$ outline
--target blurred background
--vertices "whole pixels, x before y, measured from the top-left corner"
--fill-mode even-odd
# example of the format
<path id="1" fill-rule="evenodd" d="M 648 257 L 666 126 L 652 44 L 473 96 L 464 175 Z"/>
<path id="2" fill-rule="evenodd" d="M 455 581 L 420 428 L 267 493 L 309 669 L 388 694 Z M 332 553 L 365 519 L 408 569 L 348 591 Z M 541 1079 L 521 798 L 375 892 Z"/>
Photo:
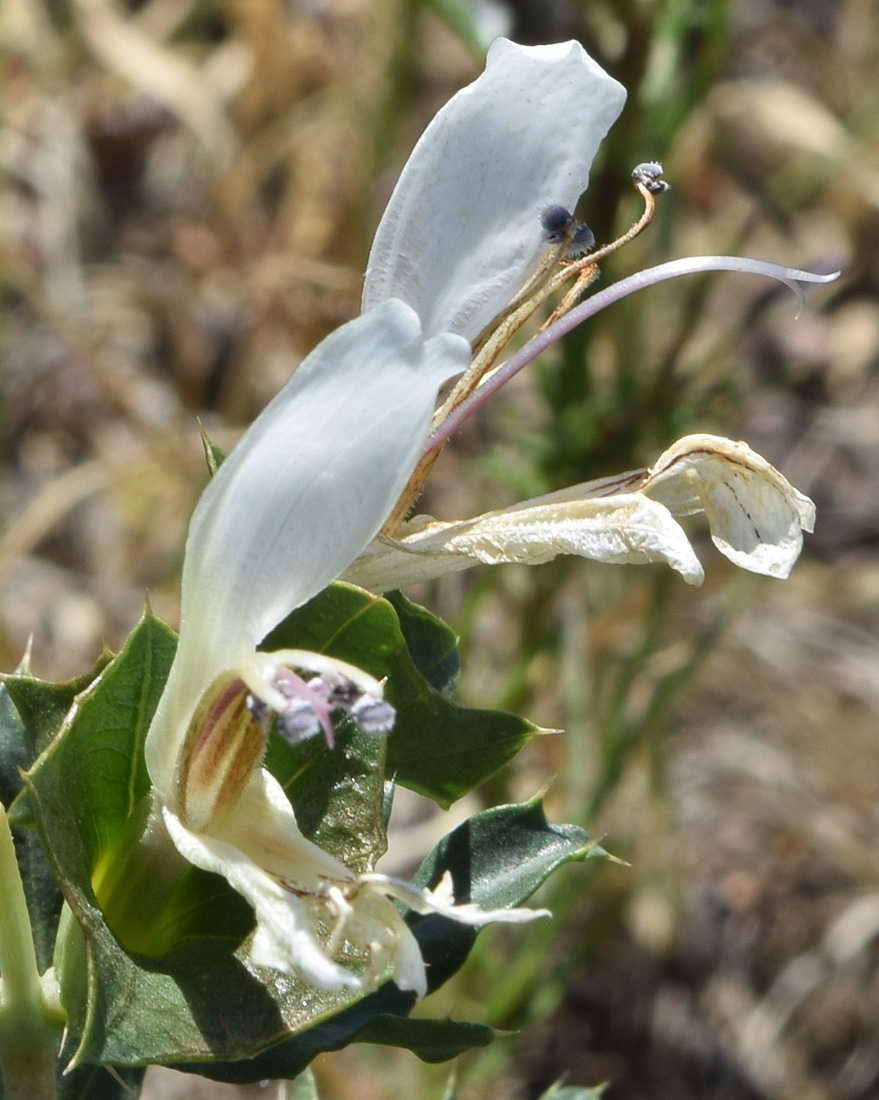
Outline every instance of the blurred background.
<path id="1" fill-rule="evenodd" d="M 117 648 L 139 616 L 146 589 L 158 614 L 175 624 L 185 523 L 206 477 L 198 424 L 228 447 L 321 337 L 355 314 L 371 236 L 406 154 L 439 105 L 480 71 L 486 43 L 500 32 L 530 44 L 575 37 L 630 90 L 628 107 L 604 145 L 579 212 L 604 243 L 640 213 L 628 174 L 639 160 L 661 158 L 672 186 L 649 230 L 607 264 L 604 281 L 688 253 L 731 252 L 846 274 L 835 286 L 814 290 L 799 321 L 790 294 L 741 275 L 681 280 L 633 297 L 578 331 L 461 432 L 436 469 L 422 507 L 440 518 L 459 518 L 574 482 L 647 464 L 682 433 L 702 429 L 745 439 L 818 503 L 818 528 L 787 583 L 738 575 L 695 526 L 708 581 L 694 591 L 664 568 L 612 567 L 567 560 L 534 569 L 472 570 L 414 594 L 461 632 L 467 702 L 513 709 L 566 734 L 541 738 L 483 792 L 486 803 L 529 796 L 548 784 L 551 816 L 585 825 L 624 863 L 565 868 L 543 898 L 557 917 L 524 929 L 485 931 L 468 966 L 424 1011 L 486 1021 L 509 1035 L 458 1065 L 458 1098 L 534 1099 L 554 1081 L 608 1086 L 607 1100 L 855 1100 L 879 1095 L 879 556 L 879 0 L 128 0 L 4 0 L 0 6 L 0 504 L 0 657 L 11 670 L 31 638 L 34 671 L 58 679 L 86 671 L 105 643 Z M 442 1097 L 450 1067 L 426 1067 L 408 1053 L 359 1046 L 315 1063 L 322 1100 Z M 410 804 L 393 831 L 390 856 L 403 870 L 447 823 Z M 264 1096 L 168 1073 L 151 1073 L 152 1098 Z"/>

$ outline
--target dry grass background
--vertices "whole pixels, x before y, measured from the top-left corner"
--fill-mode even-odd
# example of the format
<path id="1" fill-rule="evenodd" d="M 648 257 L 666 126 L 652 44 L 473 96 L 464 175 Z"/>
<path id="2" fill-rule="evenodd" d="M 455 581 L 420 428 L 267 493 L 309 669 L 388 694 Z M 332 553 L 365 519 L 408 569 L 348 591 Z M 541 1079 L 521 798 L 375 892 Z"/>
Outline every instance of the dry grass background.
<path id="1" fill-rule="evenodd" d="M 489 1010 L 492 1022 L 525 1030 L 491 1062 L 471 1060 L 461 1096 L 533 1096 L 564 1072 L 575 1084 L 612 1080 L 610 1099 L 833 1100 L 879 1097 L 879 557 L 879 4 L 874 0 L 731 0 L 724 56 L 662 155 L 676 203 L 653 235 L 670 254 L 728 249 L 799 264 L 846 263 L 846 277 L 794 323 L 789 308 L 745 280 L 724 280 L 699 299 L 674 289 L 637 304 L 648 380 L 671 358 L 693 419 L 751 442 L 819 503 L 819 526 L 790 582 L 743 584 L 707 549 L 709 584 L 699 593 L 667 585 L 660 634 L 630 685 L 623 710 L 635 721 L 670 671 L 694 669 L 668 710 L 631 744 L 591 827 L 632 864 L 572 879 L 579 894 L 533 967 L 531 992 Z M 229 444 L 323 334 L 355 314 L 369 238 L 400 163 L 433 111 L 480 67 L 434 12 L 403 0 L 155 0 L 123 7 L 102 0 L 5 0 L 0 10 L 0 275 L 3 279 L 0 654 L 12 668 L 32 635 L 35 670 L 59 678 L 84 670 L 106 642 L 117 647 L 138 617 L 146 588 L 157 612 L 173 622 L 185 524 L 204 475 L 196 419 Z M 659 597 L 655 573 L 576 564 L 535 578 L 517 571 L 442 585 L 425 596 L 460 623 L 469 647 L 465 689 L 473 702 L 518 704 L 539 722 L 569 728 L 568 740 L 541 743 L 495 793 L 528 794 L 558 770 L 557 816 L 583 802 L 599 774 L 603 680 L 633 660 Z M 515 431 L 532 438 L 544 413 L 534 382 L 524 382 L 446 458 L 427 499 L 435 515 L 461 515 L 502 498 L 526 465 Z M 676 5 L 646 0 L 641 3 L 512 4 L 521 40 L 549 41 L 585 28 L 607 59 L 627 59 L 622 32 Z M 406 1055 L 362 1048 L 317 1061 L 322 1100 L 442 1094 L 442 1077 Z M 461 1016 L 492 1000 L 522 941 L 498 936 L 441 1005 Z M 599 383 L 621 368 L 627 336 L 608 321 L 591 344 Z M 220 1097 L 234 1091 L 185 1078 L 153 1077 L 151 1097 Z M 550 624 L 554 646 L 537 647 L 511 682 L 516 653 L 528 639 L 529 615 Z M 630 454 L 649 460 L 657 428 L 629 440 Z M 486 439 L 496 444 L 507 470 L 473 459 Z M 629 271 L 659 245 L 636 246 L 619 263 Z"/>

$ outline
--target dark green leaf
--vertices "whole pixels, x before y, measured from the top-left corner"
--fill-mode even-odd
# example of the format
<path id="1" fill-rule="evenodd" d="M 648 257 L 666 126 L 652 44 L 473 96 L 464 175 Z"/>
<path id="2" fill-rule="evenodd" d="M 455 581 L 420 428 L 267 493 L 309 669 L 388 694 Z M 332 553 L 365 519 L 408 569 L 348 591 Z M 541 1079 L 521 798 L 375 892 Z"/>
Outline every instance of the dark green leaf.
<path id="1" fill-rule="evenodd" d="M 456 901 L 473 901 L 488 909 L 516 906 L 529 897 L 555 869 L 570 861 L 606 857 L 607 853 L 582 829 L 573 825 L 557 825 L 547 821 L 540 797 L 528 802 L 495 807 L 474 815 L 442 839 L 423 862 L 414 878 L 415 884 L 434 887 L 446 871 L 450 872 L 454 883 Z"/>
<path id="2" fill-rule="evenodd" d="M 398 590 L 384 595 L 397 614 L 401 630 L 414 665 L 427 682 L 444 697 L 452 699 L 457 689 L 460 675 L 460 657 L 455 633 L 448 625 L 421 606 L 410 601 Z"/>
<path id="3" fill-rule="evenodd" d="M 481 1024 L 448 1020 L 411 1019 L 406 1016 L 413 1006 L 414 995 L 402 993 L 389 983 L 359 1004 L 351 1007 L 321 1025 L 276 1045 L 253 1059 L 226 1064 L 210 1063 L 175 1067 L 227 1082 L 245 1084 L 268 1078 L 297 1076 L 319 1053 L 337 1050 L 356 1042 L 398 1046 L 410 1050 L 425 1062 L 441 1062 L 457 1056 L 467 1050 L 488 1045 L 496 1035 L 493 1029 Z"/>
<path id="4" fill-rule="evenodd" d="M 10 696 L 7 685 L 0 682 L 0 801 L 8 808 L 23 786 L 18 769 L 26 769 L 31 766 L 36 755 L 32 744 L 25 731 L 23 723 Z"/>
<path id="5" fill-rule="evenodd" d="M 387 773 L 399 783 L 448 806 L 508 762 L 536 730 L 534 726 L 518 716 L 496 711 L 478 710 L 453 705 L 425 678 L 410 653 L 396 610 L 387 600 L 346 584 L 334 584 L 294 613 L 265 640 L 268 650 L 293 647 L 318 651 L 348 661 L 380 679 L 387 678 L 386 697 L 397 709 L 396 725 L 387 742 Z M 419 615 L 400 599 L 396 600 L 425 671 L 448 689 L 452 674 L 450 631 L 429 625 L 427 611 Z M 311 745 L 295 757 L 304 769 L 321 749 Z"/>
<path id="6" fill-rule="evenodd" d="M 46 813 L 50 800 L 56 813 L 63 815 L 58 827 L 67 832 L 75 829 L 90 871 L 118 844 L 127 821 L 151 787 L 143 758 L 143 741 L 168 673 L 176 642 L 171 631 L 147 613 L 121 652 L 79 699 L 77 708 L 32 771 L 31 781 Z"/>
<path id="7" fill-rule="evenodd" d="M 41 972 L 51 965 L 53 947 L 62 901 L 62 896 L 45 856 L 39 837 L 32 831 L 15 827 L 10 814 L 17 860 L 25 893 L 38 963 Z M 17 769 L 31 766 L 33 748 L 5 684 L 0 683 L 0 802 L 8 806 L 17 793 L 22 783 Z M 29 809 L 26 799 L 24 805 Z"/>
<path id="8" fill-rule="evenodd" d="M 40 833 L 74 916 L 60 940 L 56 963 L 71 1034 L 68 1057 L 120 1065 L 247 1057 L 357 1002 L 358 993 L 324 993 L 276 971 L 258 972 L 248 961 L 248 933 L 253 927 L 252 910 L 220 877 L 189 868 L 178 878 L 176 853 L 138 844 L 149 810 L 149 782 L 143 762 L 143 741 L 173 658 L 174 636 L 164 625 L 147 615 L 100 678 L 79 700 L 77 710 L 33 768 L 28 787 Z M 347 807 L 355 829 L 367 819 L 357 800 L 371 800 L 372 814 L 380 823 L 383 792 L 379 759 L 384 742 L 371 740 L 365 748 L 374 755 L 358 763 L 354 744 L 360 735 L 340 730 L 340 754 L 359 775 L 353 788 L 342 788 L 326 801 L 327 843 L 340 842 Z"/>
<path id="9" fill-rule="evenodd" d="M 456 902 L 474 901 L 486 909 L 518 906 L 532 894 L 554 870 L 570 861 L 606 857 L 607 853 L 580 828 L 572 825 L 555 825 L 546 820 L 541 800 L 536 799 L 526 803 L 496 807 L 473 816 L 441 840 L 421 865 L 414 879 L 417 885 L 435 887 L 446 872 L 451 874 Z M 461 967 L 475 940 L 476 930 L 435 915 L 410 918 L 410 922 L 428 966 L 429 988 L 436 989 Z"/>
<path id="10" fill-rule="evenodd" d="M 0 788 L 0 799 L 8 808 L 23 788 L 19 769 L 27 771 L 59 730 L 77 695 L 91 684 L 108 662 L 110 655 L 105 653 L 91 672 L 85 676 L 57 684 L 39 680 L 25 671 L 0 678 Z M 26 824 L 30 808 L 25 800 L 19 800 L 15 810 L 10 813 L 10 820 L 15 824 Z"/>

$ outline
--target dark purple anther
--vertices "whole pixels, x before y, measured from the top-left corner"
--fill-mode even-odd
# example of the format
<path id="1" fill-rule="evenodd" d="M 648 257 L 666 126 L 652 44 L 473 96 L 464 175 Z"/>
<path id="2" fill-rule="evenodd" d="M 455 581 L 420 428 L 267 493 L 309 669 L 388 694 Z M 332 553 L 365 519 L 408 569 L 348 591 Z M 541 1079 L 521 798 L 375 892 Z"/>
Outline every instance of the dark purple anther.
<path id="1" fill-rule="evenodd" d="M 589 227 L 584 223 L 579 223 L 567 248 L 565 254 L 566 258 L 576 258 L 589 252 L 595 246 L 595 236 Z"/>
<path id="2" fill-rule="evenodd" d="M 329 684 L 327 699 L 330 706 L 349 710 L 361 696 L 361 692 L 353 682 L 340 675 Z"/>
<path id="3" fill-rule="evenodd" d="M 564 207 L 560 205 L 551 205 L 544 210 L 540 219 L 546 241 L 553 243 L 560 243 L 570 236 L 575 225 L 575 221 L 572 214 Z"/>

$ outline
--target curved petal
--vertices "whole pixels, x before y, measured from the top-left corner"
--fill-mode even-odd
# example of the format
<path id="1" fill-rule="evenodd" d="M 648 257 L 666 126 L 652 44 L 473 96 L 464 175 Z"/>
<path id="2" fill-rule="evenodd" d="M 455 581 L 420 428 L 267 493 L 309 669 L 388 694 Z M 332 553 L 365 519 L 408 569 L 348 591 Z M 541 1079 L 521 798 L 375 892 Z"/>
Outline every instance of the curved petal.
<path id="1" fill-rule="evenodd" d="M 503 309 L 525 281 L 545 249 L 539 218 L 547 206 L 558 203 L 572 210 L 587 184 L 590 166 L 603 137 L 622 109 L 626 92 L 574 42 L 527 48 L 499 38 L 490 48 L 485 73 L 453 97 L 428 126 L 405 167 L 378 228 L 368 264 L 363 299 L 364 311 L 397 296 L 417 310 L 427 335 L 450 330 L 472 339 Z"/>
<path id="2" fill-rule="evenodd" d="M 299 897 L 284 888 L 269 874 L 231 843 L 186 829 L 166 806 L 163 811 L 165 824 L 176 847 L 189 862 L 201 868 L 224 876 L 232 887 L 245 898 L 255 911 L 258 925 L 250 953 L 255 963 L 292 973 L 323 989 L 359 988 L 361 983 L 355 975 L 327 957 L 314 933 L 307 906 Z"/>
<path id="3" fill-rule="evenodd" d="M 685 534 L 673 517 L 705 512 L 715 546 L 736 565 L 749 571 L 780 578 L 788 576 L 802 549 L 802 532 L 814 529 L 815 508 L 811 500 L 795 489 L 774 467 L 745 444 L 703 433 L 682 438 L 663 453 L 652 468 L 581 484 L 499 511 L 461 522 L 442 522 L 419 516 L 404 528 L 404 537 L 394 540 L 378 539 L 369 545 L 344 573 L 342 579 L 378 593 L 467 568 L 476 562 L 540 564 L 562 553 L 616 563 L 664 560 L 689 583 L 700 584 L 704 573 Z"/>
<path id="4" fill-rule="evenodd" d="M 252 653 L 258 643 L 283 617 L 334 580 L 375 535 L 405 485 L 425 440 L 439 385 L 467 367 L 470 349 L 462 338 L 447 333 L 425 343 L 417 315 L 402 302 L 392 301 L 335 331 L 311 353 L 230 454 L 201 497 L 190 524 L 183 573 L 180 643 L 170 676 L 147 739 L 147 761 L 152 781 L 164 799 L 170 799 L 176 751 L 198 699 L 218 674 Z"/>
<path id="5" fill-rule="evenodd" d="M 720 551 L 737 565 L 753 572 L 778 578 L 788 576 L 802 549 L 803 531 L 813 530 L 815 511 L 813 502 L 799 492 L 768 462 L 744 443 L 704 434 L 685 437 L 668 449 L 650 470 L 642 492 L 666 505 L 677 516 L 704 510 L 709 523 L 712 539 Z"/>
<path id="6" fill-rule="evenodd" d="M 353 883 L 357 877 L 339 861 L 302 835 L 298 827 L 294 812 L 280 784 L 265 768 L 259 768 L 252 775 L 234 810 L 210 833 L 218 839 L 236 847 L 250 860 L 279 881 L 293 883 L 299 891 L 318 893 L 329 883 L 343 885 Z"/>
<path id="7" fill-rule="evenodd" d="M 663 560 L 680 573 L 688 583 L 700 584 L 704 573 L 683 530 L 664 506 L 638 493 L 620 493 L 608 497 L 582 500 L 570 499 L 549 503 L 533 502 L 458 523 L 422 520 L 418 530 L 399 540 L 377 540 L 347 569 L 342 579 L 373 591 L 384 591 L 468 568 L 477 562 L 539 564 L 565 553 L 611 563 L 644 563 Z"/>

